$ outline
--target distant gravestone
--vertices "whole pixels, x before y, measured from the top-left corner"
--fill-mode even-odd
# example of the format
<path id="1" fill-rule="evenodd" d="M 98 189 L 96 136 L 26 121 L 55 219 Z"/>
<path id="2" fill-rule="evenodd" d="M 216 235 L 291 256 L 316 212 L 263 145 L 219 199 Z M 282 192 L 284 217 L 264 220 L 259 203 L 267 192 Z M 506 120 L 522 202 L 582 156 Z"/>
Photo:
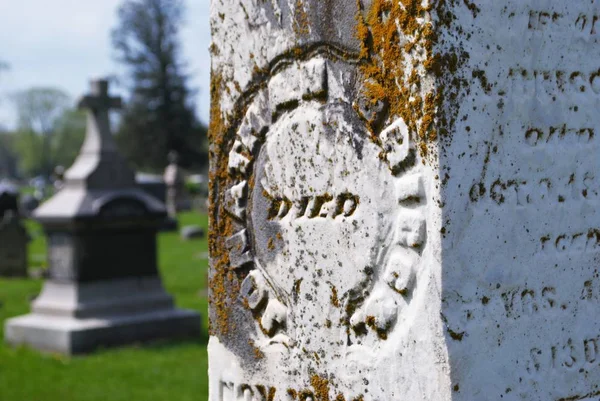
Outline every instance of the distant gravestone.
<path id="1" fill-rule="evenodd" d="M 212 2 L 212 107 L 210 140 L 211 242 L 209 373 L 211 401 L 240 400 L 334 401 L 596 401 L 600 399 L 600 194 L 600 6 L 597 1 L 521 0 L 488 1 L 476 0 L 419 1 L 399 0 L 221 0 Z"/>
<path id="2" fill-rule="evenodd" d="M 164 176 L 164 180 L 167 186 L 167 198 L 166 202 L 168 215 L 172 218 L 176 218 L 177 212 L 191 209 L 191 202 L 185 183 L 185 175 L 179 164 L 179 157 L 176 151 L 171 151 L 169 154 L 169 164 L 165 170 Z"/>
<path id="3" fill-rule="evenodd" d="M 62 189 L 64 181 L 65 168 L 63 166 L 59 165 L 57 166 L 56 166 L 53 173 L 54 179 L 53 185 L 55 191 L 58 191 Z"/>
<path id="4" fill-rule="evenodd" d="M 90 351 L 100 346 L 120 345 L 161 338 L 178 338 L 198 335 L 200 328 L 199 314 L 175 308 L 172 297 L 164 290 L 158 271 L 156 240 L 157 229 L 166 214 L 163 204 L 140 189 L 135 184 L 134 175 L 118 152 L 109 128 L 108 109 L 120 107 L 120 99 L 108 97 L 108 81 L 92 81 L 91 94 L 80 101 L 79 107 L 88 110 L 88 128 L 84 144 L 74 165 L 66 172 L 63 189 L 36 210 L 35 217 L 43 226 L 48 238 L 49 277 L 39 297 L 32 303 L 32 314 L 7 320 L 5 332 L 6 340 L 12 344 L 27 344 L 39 349 L 70 354 Z"/>
<path id="5" fill-rule="evenodd" d="M 8 185 L 0 184 L 0 276 L 9 277 L 23 277 L 27 276 L 27 244 L 29 240 L 26 230 L 21 221 L 19 213 L 19 197 L 18 190 L 14 187 Z"/>
<path id="6" fill-rule="evenodd" d="M 21 197 L 21 205 L 20 209 L 22 213 L 26 216 L 30 216 L 33 211 L 40 205 L 40 201 L 34 196 L 30 194 L 26 194 Z"/>
<path id="7" fill-rule="evenodd" d="M 191 226 L 186 226 L 181 229 L 181 235 L 182 239 L 187 240 L 196 239 L 200 239 L 204 238 L 205 234 L 205 232 L 201 227 L 194 225 L 189 225 Z"/>
<path id="8" fill-rule="evenodd" d="M 159 175 L 144 173 L 136 173 L 136 182 L 139 187 L 150 195 L 161 201 L 164 205 L 166 203 L 167 186 L 163 178 Z"/>
<path id="9" fill-rule="evenodd" d="M 161 203 L 166 204 L 167 198 L 167 186 L 162 176 L 145 173 L 136 173 L 136 182 L 139 187 L 148 194 L 161 201 Z M 160 226 L 160 231 L 175 231 L 178 227 L 178 223 L 177 218 L 167 214 L 167 215 Z"/>

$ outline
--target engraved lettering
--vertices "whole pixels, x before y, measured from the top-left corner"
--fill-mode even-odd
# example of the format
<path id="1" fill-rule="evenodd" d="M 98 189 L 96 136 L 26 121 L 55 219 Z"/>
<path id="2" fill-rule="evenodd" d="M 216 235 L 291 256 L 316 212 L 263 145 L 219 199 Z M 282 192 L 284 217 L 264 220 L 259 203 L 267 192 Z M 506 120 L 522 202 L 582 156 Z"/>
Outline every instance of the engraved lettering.
<path id="1" fill-rule="evenodd" d="M 530 10 L 529 14 L 528 29 L 533 30 L 541 30 L 545 28 L 552 23 L 556 23 L 562 16 L 562 14 L 552 13 L 545 11 Z"/>
<path id="2" fill-rule="evenodd" d="M 597 252 L 600 247 L 600 229 L 594 229 L 590 229 L 586 232 L 578 232 L 571 234 L 566 233 L 555 235 L 547 235 L 540 238 L 540 242 L 541 246 L 540 251 L 543 253 L 548 253 L 567 254 L 577 252 Z"/>
<path id="3" fill-rule="evenodd" d="M 340 393 L 335 393 L 332 389 L 331 394 L 324 394 L 320 393 L 319 397 L 315 396 L 315 390 L 302 387 L 299 391 L 292 387 L 287 388 L 286 392 L 280 394 L 275 387 L 262 384 L 237 383 L 230 381 L 225 381 L 221 380 L 219 383 L 219 391 L 218 400 L 223 401 L 278 401 L 283 399 L 301 401 L 316 401 L 321 399 L 321 397 L 327 397 L 332 400 L 340 400 L 357 401 L 363 399 L 361 395 L 355 396 L 346 396 Z"/>
<path id="4" fill-rule="evenodd" d="M 542 310 L 549 310 L 556 307 L 556 291 L 554 287 L 544 287 L 542 291 L 536 291 L 529 288 L 522 289 L 518 287 L 501 294 L 507 318 L 517 319 L 524 316 L 531 316 L 538 313 Z"/>
<path id="5" fill-rule="evenodd" d="M 584 349 L 585 361 L 589 363 L 594 363 L 596 360 L 598 353 L 598 340 L 596 339 L 587 339 L 583 341 L 584 345 Z"/>
<path id="6" fill-rule="evenodd" d="M 525 136 L 526 142 L 531 146 L 539 146 L 547 144 L 562 144 L 568 140 L 572 144 L 573 140 L 577 143 L 585 144 L 591 142 L 595 135 L 595 129 L 590 127 L 579 128 L 567 127 L 566 124 L 559 127 L 554 126 L 547 128 L 531 128 L 526 131 Z"/>
<path id="7" fill-rule="evenodd" d="M 596 14 L 590 14 L 588 15 L 584 13 L 580 13 L 576 19 L 574 24 L 576 29 L 580 31 L 581 33 L 589 35 L 596 35 L 596 26 L 600 16 Z"/>
<path id="8" fill-rule="evenodd" d="M 544 204 L 563 204 L 567 202 L 584 201 L 597 201 L 600 194 L 600 187 L 593 172 L 586 172 L 582 174 L 571 173 L 563 176 L 533 180 L 528 181 L 518 178 L 507 180 L 499 178 L 490 183 L 477 182 L 472 185 L 469 191 L 469 197 L 472 203 L 486 205 L 525 207 Z"/>
<path id="9" fill-rule="evenodd" d="M 503 88 L 497 93 L 502 97 L 513 96 L 517 94 L 522 95 L 533 95 L 554 98 L 560 96 L 564 96 L 565 92 L 600 95 L 600 69 L 594 69 L 590 71 L 546 70 L 530 70 L 520 67 L 509 69 L 508 74 L 510 81 L 509 88 Z"/>
<path id="10" fill-rule="evenodd" d="M 539 346 L 531 349 L 527 366 L 528 373 L 534 374 L 548 369 L 562 371 L 575 371 L 583 369 L 589 369 L 597 366 L 600 336 L 581 339 L 569 338 L 564 341 L 548 346 L 547 350 L 542 350 Z"/>
<path id="11" fill-rule="evenodd" d="M 235 383 L 231 382 L 220 381 L 219 386 L 219 399 L 222 401 L 236 401 L 235 397 L 234 388 L 234 384 Z"/>
<path id="12" fill-rule="evenodd" d="M 265 193 L 265 195 L 270 201 L 270 205 L 268 211 L 268 220 L 280 220 L 291 214 L 295 220 L 304 216 L 310 219 L 321 218 L 330 218 L 335 219 L 340 216 L 349 217 L 355 213 L 359 203 L 359 197 L 353 194 L 345 193 L 334 197 L 328 194 L 310 197 L 302 197 L 297 200 L 291 200 L 285 197 L 272 197 Z"/>

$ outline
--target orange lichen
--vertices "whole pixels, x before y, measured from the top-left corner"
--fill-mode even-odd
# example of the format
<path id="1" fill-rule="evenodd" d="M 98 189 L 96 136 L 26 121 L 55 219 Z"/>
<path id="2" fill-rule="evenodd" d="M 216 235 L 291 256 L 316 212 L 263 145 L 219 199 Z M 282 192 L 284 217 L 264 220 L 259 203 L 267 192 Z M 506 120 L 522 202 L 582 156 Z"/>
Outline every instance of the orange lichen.
<path id="1" fill-rule="evenodd" d="M 305 10 L 304 5 L 302 0 L 296 0 L 294 11 L 294 16 L 293 29 L 297 36 L 307 36 L 310 32 L 310 22 L 307 14 Z"/>
<path id="2" fill-rule="evenodd" d="M 428 147 L 436 142 L 440 132 L 447 133 L 449 125 L 453 123 L 452 119 L 443 115 L 442 105 L 447 78 L 446 73 L 455 74 L 460 57 L 452 52 L 436 52 L 439 36 L 431 14 L 435 11 L 438 26 L 448 27 L 453 17 L 447 10 L 448 4 L 453 2 L 441 1 L 437 2 L 434 10 L 432 5 L 423 5 L 422 0 L 373 0 L 368 10 L 364 9 L 362 0 L 357 0 L 359 9 L 357 20 L 356 36 L 361 43 L 360 54 L 361 61 L 360 70 L 364 83 L 363 94 L 372 105 L 382 101 L 388 105 L 386 119 L 389 124 L 397 118 L 402 118 L 409 128 L 420 154 L 424 158 L 429 154 Z M 456 88 L 461 82 L 455 77 L 451 84 Z"/>
<path id="3" fill-rule="evenodd" d="M 340 304 L 338 296 L 337 289 L 335 286 L 331 285 L 331 291 L 332 293 L 330 298 L 331 302 L 331 303 L 334 307 L 339 308 L 340 306 Z"/>
<path id="4" fill-rule="evenodd" d="M 423 6 L 421 0 L 374 0 L 365 16 L 361 1 L 357 0 L 361 11 L 358 18 L 357 37 L 361 42 L 360 54 L 363 61 L 360 68 L 365 83 L 363 95 L 373 104 L 384 100 L 389 106 L 388 120 L 392 121 L 397 118 L 402 118 L 412 132 L 417 134 L 413 139 L 418 142 L 422 157 L 427 154 L 427 142 L 438 135 L 429 133 L 434 129 L 436 108 L 431 108 L 431 103 L 423 102 L 423 93 L 426 98 L 435 98 L 434 89 L 425 88 L 425 78 L 437 64 L 436 55 L 432 54 L 434 42 L 436 35 L 429 20 L 429 7 Z"/>
<path id="5" fill-rule="evenodd" d="M 262 359 L 264 358 L 264 354 L 256 345 L 254 341 L 249 339 L 248 342 L 248 343 L 253 349 L 255 356 L 257 360 Z"/>
<path id="6" fill-rule="evenodd" d="M 214 335 L 227 335 L 230 331 L 235 329 L 234 324 L 230 322 L 231 307 L 237 300 L 237 296 L 243 277 L 239 277 L 230 270 L 229 253 L 225 244 L 226 239 L 237 233 L 232 217 L 224 211 L 224 192 L 223 188 L 231 179 L 229 174 L 227 160 L 232 141 L 226 134 L 229 124 L 221 109 L 221 99 L 226 87 L 222 74 L 218 71 L 213 71 L 211 75 L 211 117 L 208 135 L 210 143 L 209 155 L 211 167 L 209 177 L 209 189 L 211 196 L 211 201 L 209 207 L 209 222 L 210 226 L 209 241 L 209 249 L 211 257 L 211 267 L 209 287 L 210 291 L 209 303 L 211 311 L 210 315 L 209 334 Z"/>
<path id="7" fill-rule="evenodd" d="M 209 249 L 211 253 L 212 271 L 209 287 L 211 295 L 209 301 L 213 311 L 211 318 L 209 330 L 211 334 L 216 330 L 221 333 L 227 332 L 228 322 L 228 313 L 226 307 L 227 297 L 225 273 L 229 264 L 229 254 L 223 251 L 224 247 L 219 243 L 223 241 L 223 236 L 232 232 L 231 224 L 221 219 L 217 218 L 218 212 L 217 202 L 213 199 L 209 207 L 209 212 L 211 228 L 209 235 Z M 211 194 L 215 194 L 217 182 L 227 178 L 227 171 L 219 160 L 222 156 L 223 141 L 225 128 L 220 106 L 223 86 L 223 79 L 221 73 L 213 72 L 211 78 L 211 116 L 208 134 L 211 145 L 211 163 L 215 163 L 217 168 L 212 170 L 209 179 L 209 187 Z"/>
<path id="8" fill-rule="evenodd" d="M 311 378 L 311 384 L 315 391 L 314 391 L 317 401 L 329 401 L 329 380 L 322 378 L 318 375 L 313 375 Z"/>

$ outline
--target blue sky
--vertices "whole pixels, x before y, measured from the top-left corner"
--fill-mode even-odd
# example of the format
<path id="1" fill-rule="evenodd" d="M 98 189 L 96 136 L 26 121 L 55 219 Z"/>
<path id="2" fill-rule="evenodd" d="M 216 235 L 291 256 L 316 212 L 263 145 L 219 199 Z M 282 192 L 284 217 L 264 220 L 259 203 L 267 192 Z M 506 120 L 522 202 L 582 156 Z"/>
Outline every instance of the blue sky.
<path id="1" fill-rule="evenodd" d="M 74 99 L 87 91 L 89 79 L 124 72 L 115 61 L 110 41 L 110 32 L 117 22 L 117 9 L 122 0 L 0 0 L 0 59 L 9 63 L 10 70 L 0 74 L 0 125 L 11 128 L 14 124 L 15 112 L 9 98 L 10 93 L 37 86 L 56 87 L 64 90 Z M 202 121 L 208 122 L 209 106 L 209 82 L 210 64 L 208 48 L 210 44 L 209 11 L 209 0 L 186 0 L 188 14 L 181 30 L 184 60 L 188 62 L 188 71 L 191 76 L 190 85 L 199 90 L 196 100 L 198 115 Z"/>

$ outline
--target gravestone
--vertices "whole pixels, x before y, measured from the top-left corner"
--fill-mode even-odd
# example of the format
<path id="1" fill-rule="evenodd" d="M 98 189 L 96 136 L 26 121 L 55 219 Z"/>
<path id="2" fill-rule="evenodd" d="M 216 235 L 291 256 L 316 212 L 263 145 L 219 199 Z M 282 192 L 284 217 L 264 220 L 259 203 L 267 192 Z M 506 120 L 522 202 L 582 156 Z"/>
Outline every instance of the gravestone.
<path id="1" fill-rule="evenodd" d="M 181 230 L 180 235 L 183 240 L 200 239 L 204 238 L 205 234 L 204 230 L 200 226 L 194 225 L 190 225 L 183 227 Z"/>
<path id="2" fill-rule="evenodd" d="M 150 195 L 161 201 L 164 204 L 166 204 L 166 196 L 167 188 L 166 184 L 161 176 L 159 175 L 144 173 L 136 173 L 136 182 L 139 187 Z"/>
<path id="3" fill-rule="evenodd" d="M 34 191 L 33 195 L 37 200 L 41 202 L 46 198 L 48 191 L 48 183 L 45 178 L 40 176 L 32 180 L 32 185 L 34 189 Z"/>
<path id="4" fill-rule="evenodd" d="M 10 185 L 0 184 L 0 276 L 7 277 L 23 277 L 27 276 L 27 249 L 28 237 L 27 232 L 21 221 L 19 214 L 19 196 L 18 189 Z"/>
<path id="5" fill-rule="evenodd" d="M 212 101 L 210 135 L 211 240 L 209 376 L 211 401 L 238 400 L 517 400 L 592 401 L 600 398 L 600 323 L 596 318 L 600 300 L 599 136 L 600 76 L 597 53 L 600 36 L 600 10 L 595 2 L 512 0 L 503 1 L 311 0 L 223 0 L 212 4 Z"/>
<path id="6" fill-rule="evenodd" d="M 179 156 L 177 152 L 171 151 L 169 154 L 169 164 L 165 170 L 164 176 L 164 180 L 167 186 L 167 199 L 166 203 L 167 207 L 167 211 L 170 218 L 175 219 L 178 211 L 186 211 L 191 209 L 191 202 L 185 183 L 185 175 L 179 164 Z"/>
<path id="7" fill-rule="evenodd" d="M 28 217 L 32 214 L 32 213 L 40 204 L 39 200 L 35 198 L 32 194 L 25 194 L 22 198 L 21 203 L 20 210 L 22 214 Z"/>
<path id="8" fill-rule="evenodd" d="M 148 194 L 161 201 L 161 203 L 166 204 L 167 198 L 167 186 L 163 179 L 163 176 L 145 173 L 136 173 L 136 182 L 138 186 Z M 178 223 L 177 219 L 167 215 L 163 220 L 160 226 L 160 231 L 176 231 L 178 227 Z"/>
<path id="9" fill-rule="evenodd" d="M 156 339 L 199 336 L 200 322 L 199 315 L 195 312 L 175 308 L 172 297 L 164 290 L 158 270 L 156 235 L 158 227 L 166 214 L 163 204 L 137 187 L 134 178 L 134 174 L 118 151 L 109 128 L 109 109 L 120 107 L 120 99 L 108 96 L 108 81 L 98 80 L 91 83 L 91 94 L 80 100 L 79 107 L 88 110 L 88 121 L 86 137 L 80 153 L 73 166 L 66 172 L 63 189 L 36 210 L 35 217 L 43 226 L 48 239 L 49 278 L 45 283 L 41 293 L 32 304 L 32 314 L 8 320 L 5 327 L 5 340 L 12 344 L 26 344 L 42 350 L 71 354 L 91 351 L 97 347 L 127 344 Z"/>
<path id="10" fill-rule="evenodd" d="M 55 191 L 58 191 L 62 189 L 64 181 L 65 168 L 61 165 L 57 165 L 54 169 L 53 174 L 53 186 Z"/>

